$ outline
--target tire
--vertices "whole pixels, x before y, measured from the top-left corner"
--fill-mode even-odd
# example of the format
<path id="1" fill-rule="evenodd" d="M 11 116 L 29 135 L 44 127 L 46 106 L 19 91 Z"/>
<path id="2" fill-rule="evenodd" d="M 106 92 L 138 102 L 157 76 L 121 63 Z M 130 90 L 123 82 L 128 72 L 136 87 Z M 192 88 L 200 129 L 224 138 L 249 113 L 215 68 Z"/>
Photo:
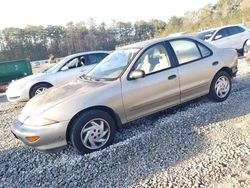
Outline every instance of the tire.
<path id="1" fill-rule="evenodd" d="M 224 71 L 221 71 L 217 73 L 213 79 L 211 84 L 210 89 L 209 95 L 211 99 L 217 102 L 221 102 L 227 99 L 231 91 L 231 86 L 232 88 L 231 81 L 231 77 L 228 73 Z M 217 91 L 216 89 L 217 87 Z"/>
<path id="2" fill-rule="evenodd" d="M 107 112 L 100 110 L 91 110 L 89 111 L 84 112 L 79 116 L 77 116 L 70 126 L 69 131 L 69 133 L 70 141 L 75 149 L 82 154 L 90 153 L 107 147 L 108 146 L 112 143 L 115 135 L 115 123 L 113 119 Z"/>
<path id="3" fill-rule="evenodd" d="M 245 57 L 247 53 L 247 46 L 246 41 L 243 47 L 243 51 L 242 49 L 243 53 L 242 51 L 242 56 Z"/>
<path id="4" fill-rule="evenodd" d="M 31 91 L 30 92 L 30 98 L 34 97 L 35 95 L 39 94 L 49 88 L 53 86 L 52 85 L 45 83 L 41 83 L 39 84 L 38 84 L 32 87 Z"/>

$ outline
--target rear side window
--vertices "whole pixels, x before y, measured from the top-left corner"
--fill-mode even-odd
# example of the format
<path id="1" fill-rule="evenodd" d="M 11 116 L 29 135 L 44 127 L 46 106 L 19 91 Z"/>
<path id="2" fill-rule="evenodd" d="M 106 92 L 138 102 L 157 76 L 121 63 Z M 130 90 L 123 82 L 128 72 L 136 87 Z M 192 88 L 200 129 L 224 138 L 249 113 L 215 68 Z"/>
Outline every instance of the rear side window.
<path id="1" fill-rule="evenodd" d="M 240 33 L 245 31 L 245 29 L 239 26 L 236 26 L 240 32 Z"/>
<path id="2" fill-rule="evenodd" d="M 234 27 L 230 27 L 228 28 L 229 34 L 229 35 L 233 35 L 244 32 L 244 29 L 238 26 L 232 26 Z"/>
<path id="3" fill-rule="evenodd" d="M 177 57 L 179 64 L 183 64 L 200 59 L 201 58 L 202 58 L 201 54 L 195 42 L 187 40 L 173 40 L 175 41 L 170 41 L 170 43 Z M 204 52 L 205 55 L 208 52 Z"/>
<path id="4" fill-rule="evenodd" d="M 197 44 L 198 46 L 200 51 L 203 58 L 210 56 L 212 53 L 210 49 L 209 49 L 205 46 L 199 43 Z"/>

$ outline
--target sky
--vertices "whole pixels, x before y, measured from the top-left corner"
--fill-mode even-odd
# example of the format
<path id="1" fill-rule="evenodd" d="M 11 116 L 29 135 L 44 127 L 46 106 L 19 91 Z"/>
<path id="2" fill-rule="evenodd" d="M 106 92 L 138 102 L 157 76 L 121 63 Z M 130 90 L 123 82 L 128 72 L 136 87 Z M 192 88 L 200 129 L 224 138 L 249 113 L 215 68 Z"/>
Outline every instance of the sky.
<path id="1" fill-rule="evenodd" d="M 151 0 L 0 0 L 0 29 L 7 27 L 18 27 L 22 28 L 28 25 L 41 25 L 45 26 L 50 25 L 65 25 L 72 20 L 75 23 L 82 21 L 87 22 L 91 17 L 95 20 L 97 24 L 104 22 L 108 24 L 112 23 L 112 20 L 121 21 L 129 21 L 134 22 L 140 20 L 160 19 L 166 22 L 172 15 L 181 16 L 186 12 L 196 10 L 203 7 L 209 3 L 214 4 L 219 0 Z"/>

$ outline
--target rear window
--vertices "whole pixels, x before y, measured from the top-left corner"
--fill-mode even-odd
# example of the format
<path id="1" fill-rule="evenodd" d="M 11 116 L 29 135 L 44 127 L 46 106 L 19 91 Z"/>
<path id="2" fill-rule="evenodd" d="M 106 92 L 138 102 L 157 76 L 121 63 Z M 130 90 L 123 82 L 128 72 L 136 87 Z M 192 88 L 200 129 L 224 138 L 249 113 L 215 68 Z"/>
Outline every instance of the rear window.
<path id="1" fill-rule="evenodd" d="M 211 30 L 207 31 L 201 32 L 196 35 L 196 37 L 202 40 L 207 40 L 211 38 L 215 32 L 217 30 Z"/>

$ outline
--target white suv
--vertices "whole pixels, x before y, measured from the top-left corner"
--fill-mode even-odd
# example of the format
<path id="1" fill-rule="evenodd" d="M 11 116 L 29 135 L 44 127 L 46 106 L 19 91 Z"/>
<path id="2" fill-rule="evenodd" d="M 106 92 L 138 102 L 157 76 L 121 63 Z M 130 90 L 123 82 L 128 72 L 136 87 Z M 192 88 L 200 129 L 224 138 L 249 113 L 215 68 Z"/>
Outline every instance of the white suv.
<path id="1" fill-rule="evenodd" d="M 195 36 L 210 43 L 220 48 L 232 48 L 236 49 L 239 54 L 244 55 L 244 51 L 245 51 L 247 47 L 247 42 L 249 38 L 250 40 L 250 29 L 249 29 L 243 25 L 238 24 L 240 25 L 232 25 L 215 28 L 200 32 Z"/>

